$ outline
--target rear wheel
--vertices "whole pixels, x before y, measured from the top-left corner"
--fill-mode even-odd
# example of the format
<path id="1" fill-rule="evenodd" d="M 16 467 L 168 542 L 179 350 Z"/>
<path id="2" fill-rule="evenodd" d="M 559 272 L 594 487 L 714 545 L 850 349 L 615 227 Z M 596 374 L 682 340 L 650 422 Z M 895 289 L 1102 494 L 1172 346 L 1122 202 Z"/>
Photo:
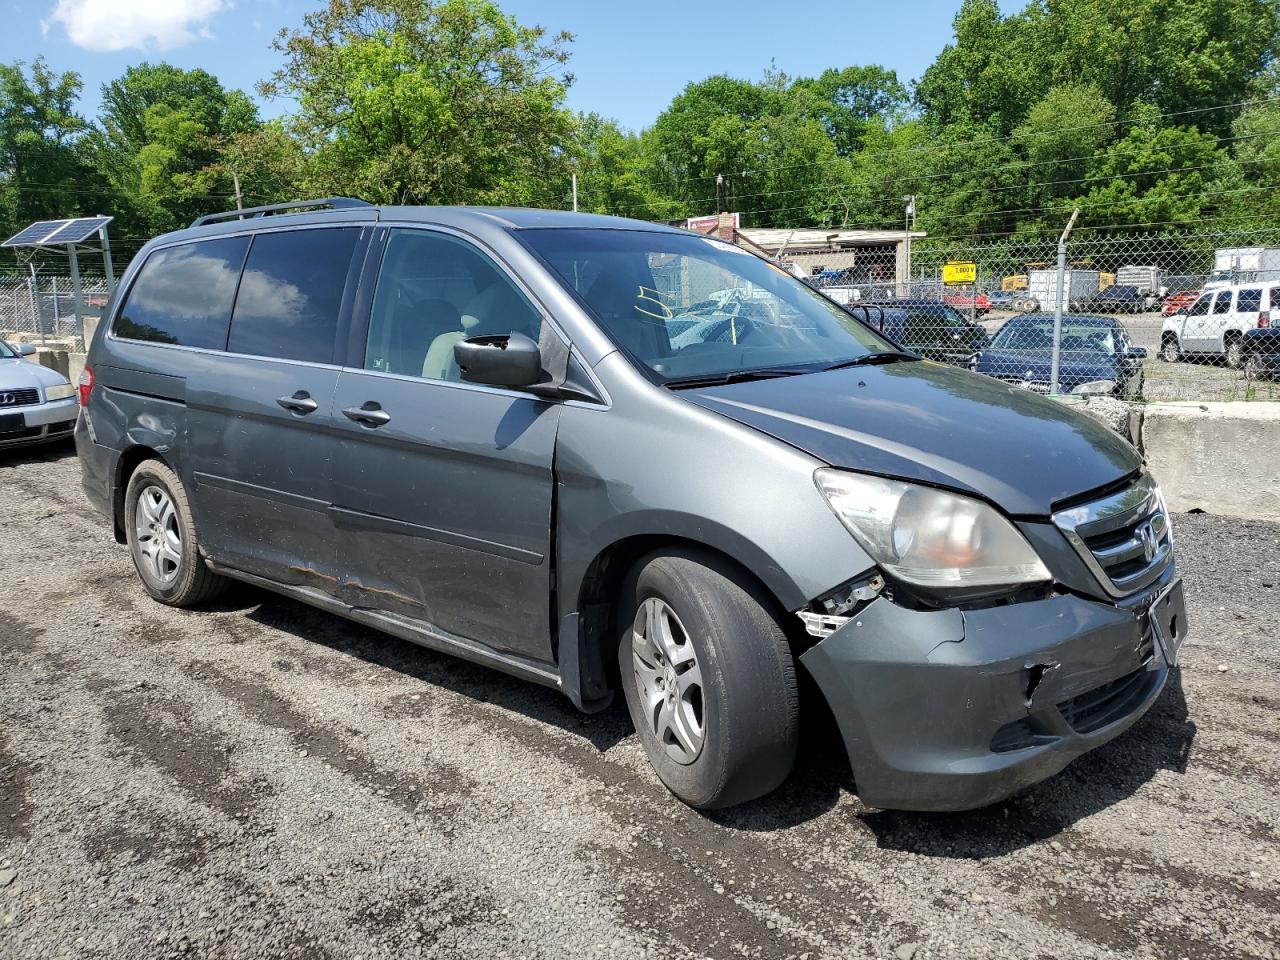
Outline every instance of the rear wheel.
<path id="1" fill-rule="evenodd" d="M 125 498 L 125 528 L 127 541 L 138 573 L 147 592 L 159 602 L 178 607 L 192 606 L 211 599 L 226 588 L 228 581 L 209 570 L 200 552 L 198 537 L 184 488 L 178 476 L 159 460 L 147 460 L 138 465 L 128 481 Z"/>
<path id="2" fill-rule="evenodd" d="M 1244 357 L 1243 354 L 1243 343 L 1238 336 L 1226 342 L 1225 358 L 1227 366 L 1233 369 L 1239 369 L 1242 365 Z"/>
<path id="3" fill-rule="evenodd" d="M 794 663 L 783 632 L 746 578 L 711 556 L 692 552 L 652 555 L 638 564 L 625 591 L 619 656 L 622 684 L 630 715 L 650 761 L 662 782 L 679 798 L 693 807 L 709 809 L 731 806 L 764 795 L 780 785 L 792 768 L 798 743 L 798 703 Z"/>
<path id="4" fill-rule="evenodd" d="M 1181 359 L 1182 355 L 1179 342 L 1176 336 L 1171 335 L 1166 337 L 1162 343 L 1160 357 L 1166 362 L 1172 363 L 1177 362 Z"/>

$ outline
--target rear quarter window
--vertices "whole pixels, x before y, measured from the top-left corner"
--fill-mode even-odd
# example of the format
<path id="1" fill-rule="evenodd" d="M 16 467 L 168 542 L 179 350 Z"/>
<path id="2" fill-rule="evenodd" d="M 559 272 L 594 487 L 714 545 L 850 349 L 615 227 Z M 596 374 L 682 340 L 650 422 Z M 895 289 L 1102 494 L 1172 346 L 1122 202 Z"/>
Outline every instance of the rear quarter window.
<path id="1" fill-rule="evenodd" d="M 118 338 L 221 350 L 224 346 L 240 273 L 249 244 L 249 237 L 230 237 L 188 243 L 155 251 L 147 258 L 130 289 L 113 325 L 113 332 Z"/>
<path id="2" fill-rule="evenodd" d="M 1262 290 L 1257 288 L 1239 290 L 1238 294 L 1237 311 L 1242 312 L 1258 312 L 1261 308 Z"/>
<path id="3" fill-rule="evenodd" d="M 233 313 L 227 348 L 232 353 L 323 363 L 333 363 L 336 335 L 346 282 L 359 233 L 358 227 L 285 231 L 257 234 L 247 259 Z"/>

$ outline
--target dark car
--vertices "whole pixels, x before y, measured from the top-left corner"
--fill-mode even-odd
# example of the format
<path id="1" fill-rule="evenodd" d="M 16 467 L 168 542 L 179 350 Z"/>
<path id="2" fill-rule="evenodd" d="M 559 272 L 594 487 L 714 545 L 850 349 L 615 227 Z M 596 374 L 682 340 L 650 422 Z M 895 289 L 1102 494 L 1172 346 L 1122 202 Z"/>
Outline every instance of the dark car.
<path id="1" fill-rule="evenodd" d="M 1142 361 L 1146 356 L 1145 348 L 1133 346 L 1123 326 L 1114 318 L 1069 314 L 1062 317 L 1062 338 L 1059 363 L 1059 392 L 1083 395 L 1110 395 L 1120 397 L 1140 397 L 1143 383 Z M 1012 318 L 996 333 L 989 348 L 979 355 L 971 368 L 976 371 L 1042 394 L 1050 393 L 1054 320 L 1053 314 L 1037 313 Z"/>
<path id="2" fill-rule="evenodd" d="M 988 345 L 988 335 L 981 325 L 971 323 L 955 309 L 939 301 L 923 299 L 901 299 L 876 303 L 858 302 L 849 305 L 848 309 L 897 343 L 926 358 L 956 365 L 966 365 L 973 356 Z"/>
<path id="3" fill-rule="evenodd" d="M 1265 327 L 1246 330 L 1241 339 L 1242 364 L 1248 379 L 1275 379 L 1280 376 L 1280 328 Z"/>
<path id="4" fill-rule="evenodd" d="M 948 810 L 989 804 L 1042 779 L 1129 728 L 1161 695 L 1187 627 L 1163 498 L 1136 449 L 1107 428 L 1059 403 L 908 353 L 805 284 L 732 244 L 641 221 L 532 209 L 381 207 L 333 198 L 213 215 L 148 243 L 134 258 L 90 346 L 76 436 L 86 494 L 130 553 L 145 592 L 162 604 L 196 607 L 240 579 L 401 638 L 561 690 L 580 710 L 599 711 L 621 694 L 657 777 L 688 804 L 706 809 L 743 802 L 775 789 L 793 768 L 803 713 L 831 710 L 842 734 L 859 794 L 872 806 Z M 688 316 L 727 288 L 753 308 L 727 317 Z"/>
<path id="5" fill-rule="evenodd" d="M 1071 307 L 1074 311 L 1085 313 L 1093 312 L 1108 313 L 1141 313 L 1149 307 L 1149 299 L 1134 286 L 1113 285 L 1090 297 L 1072 302 Z"/>

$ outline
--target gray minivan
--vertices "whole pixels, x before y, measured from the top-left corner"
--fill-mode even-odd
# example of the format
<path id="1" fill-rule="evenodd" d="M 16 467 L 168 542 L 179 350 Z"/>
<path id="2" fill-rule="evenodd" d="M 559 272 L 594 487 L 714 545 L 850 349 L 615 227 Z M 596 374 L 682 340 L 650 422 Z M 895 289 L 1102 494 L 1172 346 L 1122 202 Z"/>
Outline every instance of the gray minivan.
<path id="1" fill-rule="evenodd" d="M 825 699 L 844 740 L 858 794 L 872 806 L 928 810 L 980 807 L 1042 779 L 1131 726 L 1161 694 L 1188 628 L 1164 502 L 1137 451 L 1109 430 L 1049 399 L 911 354 L 772 264 L 718 240 L 644 222 L 539 210 L 373 206 L 339 198 L 214 215 L 148 243 L 131 264 L 90 348 L 76 433 L 86 492 L 130 550 L 145 590 L 167 605 L 198 605 L 234 579 L 277 591 L 391 634 L 560 689 L 583 711 L 601 710 L 620 689 L 656 775 L 693 807 L 723 807 L 766 794 L 789 775 L 804 715 Z M 727 292 L 751 307 L 707 323 Z"/>

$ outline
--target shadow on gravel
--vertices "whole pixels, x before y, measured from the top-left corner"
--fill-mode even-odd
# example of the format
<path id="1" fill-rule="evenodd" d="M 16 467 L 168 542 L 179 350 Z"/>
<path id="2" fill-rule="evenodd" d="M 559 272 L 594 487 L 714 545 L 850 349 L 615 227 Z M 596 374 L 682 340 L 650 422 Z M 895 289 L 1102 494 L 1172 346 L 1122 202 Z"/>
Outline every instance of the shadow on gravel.
<path id="1" fill-rule="evenodd" d="M 40 445 L 8 448 L 0 448 L 0 469 L 42 463 L 52 463 L 76 456 L 76 450 L 72 439 L 67 438 Z"/>
<path id="2" fill-rule="evenodd" d="M 261 605 L 246 613 L 246 619 L 293 635 L 306 642 L 319 644 L 373 665 L 438 686 L 481 703 L 490 703 L 522 714 L 529 719 L 556 726 L 591 743 L 598 751 L 607 751 L 633 732 L 626 711 L 617 704 L 599 714 L 583 715 L 560 692 L 425 648 L 318 610 L 288 598 L 254 591 L 254 597 Z M 241 609 L 250 595 L 248 588 L 240 598 L 228 598 L 230 610 Z"/>
<path id="3" fill-rule="evenodd" d="M 1076 759 L 1063 772 L 1006 801 L 978 810 L 949 814 L 931 814 L 884 810 L 860 815 L 859 819 L 871 830 L 881 848 L 955 859 L 973 859 L 1000 856 L 1051 838 L 1081 819 L 1127 799 L 1162 769 L 1184 774 L 1197 726 L 1189 719 L 1179 671 L 1175 671 L 1163 694 L 1145 717 L 1119 738 Z"/>

